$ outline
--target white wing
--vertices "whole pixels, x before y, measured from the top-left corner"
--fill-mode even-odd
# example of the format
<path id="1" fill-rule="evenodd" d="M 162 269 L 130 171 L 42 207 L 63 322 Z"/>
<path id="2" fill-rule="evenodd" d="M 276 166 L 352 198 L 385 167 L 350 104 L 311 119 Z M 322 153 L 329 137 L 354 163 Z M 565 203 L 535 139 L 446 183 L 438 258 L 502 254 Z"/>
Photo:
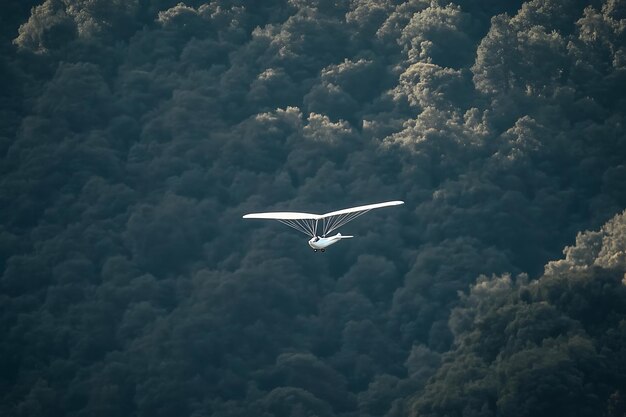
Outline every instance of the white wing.
<path id="1" fill-rule="evenodd" d="M 244 215 L 243 218 L 248 219 L 265 219 L 276 220 L 293 228 L 309 236 L 316 237 L 317 221 L 320 217 L 320 215 L 308 213 L 292 212 L 266 212 L 264 213 L 253 213 Z"/>
<path id="2" fill-rule="evenodd" d="M 243 218 L 268 219 L 278 220 L 283 219 L 283 220 L 288 219 L 296 220 L 297 219 L 316 219 L 320 218 L 320 215 L 308 213 L 290 212 L 268 212 L 264 213 L 253 213 L 244 215 Z"/>
<path id="3" fill-rule="evenodd" d="M 368 211 L 373 209 L 404 204 L 404 201 L 388 201 L 390 202 L 385 202 L 366 205 L 349 208 L 344 209 L 327 213 L 320 216 L 322 218 L 334 216 L 351 213 L 364 211 Z"/>
<path id="4" fill-rule="evenodd" d="M 351 221 L 373 209 L 404 204 L 404 201 L 389 201 L 343 209 L 320 215 L 311 213 L 289 212 L 275 212 L 253 213 L 244 215 L 243 218 L 250 219 L 265 219 L 276 220 L 293 228 L 305 234 L 315 237 L 317 234 L 317 227 L 320 219 L 322 223 L 322 235 L 324 236 Z"/>
<path id="5" fill-rule="evenodd" d="M 333 231 L 373 209 L 399 205 L 404 204 L 404 202 L 402 201 L 397 200 L 395 201 L 384 202 L 348 208 L 327 213 L 320 216 L 322 220 L 322 230 L 323 236 L 325 236 Z"/>

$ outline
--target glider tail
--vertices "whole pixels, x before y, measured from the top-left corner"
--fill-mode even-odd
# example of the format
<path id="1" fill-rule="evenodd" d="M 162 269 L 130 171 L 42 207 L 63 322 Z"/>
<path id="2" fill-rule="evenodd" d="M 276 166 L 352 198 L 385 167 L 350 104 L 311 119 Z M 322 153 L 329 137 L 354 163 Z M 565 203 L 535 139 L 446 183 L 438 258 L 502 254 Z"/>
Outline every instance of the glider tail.
<path id="1" fill-rule="evenodd" d="M 353 238 L 355 236 L 349 235 L 342 235 L 341 233 L 337 233 L 337 235 L 336 236 L 341 239 Z"/>

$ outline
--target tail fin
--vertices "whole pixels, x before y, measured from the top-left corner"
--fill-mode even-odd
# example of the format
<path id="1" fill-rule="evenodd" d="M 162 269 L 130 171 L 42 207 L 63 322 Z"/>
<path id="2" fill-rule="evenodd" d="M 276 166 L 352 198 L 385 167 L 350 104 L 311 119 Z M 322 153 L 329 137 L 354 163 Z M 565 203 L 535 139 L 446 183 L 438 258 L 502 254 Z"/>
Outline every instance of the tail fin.
<path id="1" fill-rule="evenodd" d="M 335 235 L 341 239 L 353 238 L 355 236 L 349 235 L 341 235 L 341 233 L 337 233 L 337 235 Z"/>

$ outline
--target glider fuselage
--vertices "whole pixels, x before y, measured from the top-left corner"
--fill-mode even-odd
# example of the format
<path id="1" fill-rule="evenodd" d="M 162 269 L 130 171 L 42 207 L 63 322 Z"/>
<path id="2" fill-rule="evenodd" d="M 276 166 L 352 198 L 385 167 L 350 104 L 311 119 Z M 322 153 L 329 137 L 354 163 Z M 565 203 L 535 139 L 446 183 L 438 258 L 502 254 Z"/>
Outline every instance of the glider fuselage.
<path id="1" fill-rule="evenodd" d="M 351 238 L 354 236 L 345 236 L 340 234 L 342 233 L 337 233 L 336 235 L 328 237 L 321 237 L 317 236 L 310 239 L 308 243 L 310 247 L 314 249 L 315 251 L 320 250 L 324 250 L 328 247 L 336 243 L 342 239 Z"/>

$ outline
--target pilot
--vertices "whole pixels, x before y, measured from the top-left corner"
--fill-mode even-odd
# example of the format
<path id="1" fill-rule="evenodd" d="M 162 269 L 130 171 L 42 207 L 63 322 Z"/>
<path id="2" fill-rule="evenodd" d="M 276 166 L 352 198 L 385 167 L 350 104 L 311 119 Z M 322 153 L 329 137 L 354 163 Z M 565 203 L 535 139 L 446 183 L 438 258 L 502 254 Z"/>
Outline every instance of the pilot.
<path id="1" fill-rule="evenodd" d="M 319 236 L 315 236 L 313 239 L 313 242 L 316 242 L 320 240 L 320 237 Z"/>

